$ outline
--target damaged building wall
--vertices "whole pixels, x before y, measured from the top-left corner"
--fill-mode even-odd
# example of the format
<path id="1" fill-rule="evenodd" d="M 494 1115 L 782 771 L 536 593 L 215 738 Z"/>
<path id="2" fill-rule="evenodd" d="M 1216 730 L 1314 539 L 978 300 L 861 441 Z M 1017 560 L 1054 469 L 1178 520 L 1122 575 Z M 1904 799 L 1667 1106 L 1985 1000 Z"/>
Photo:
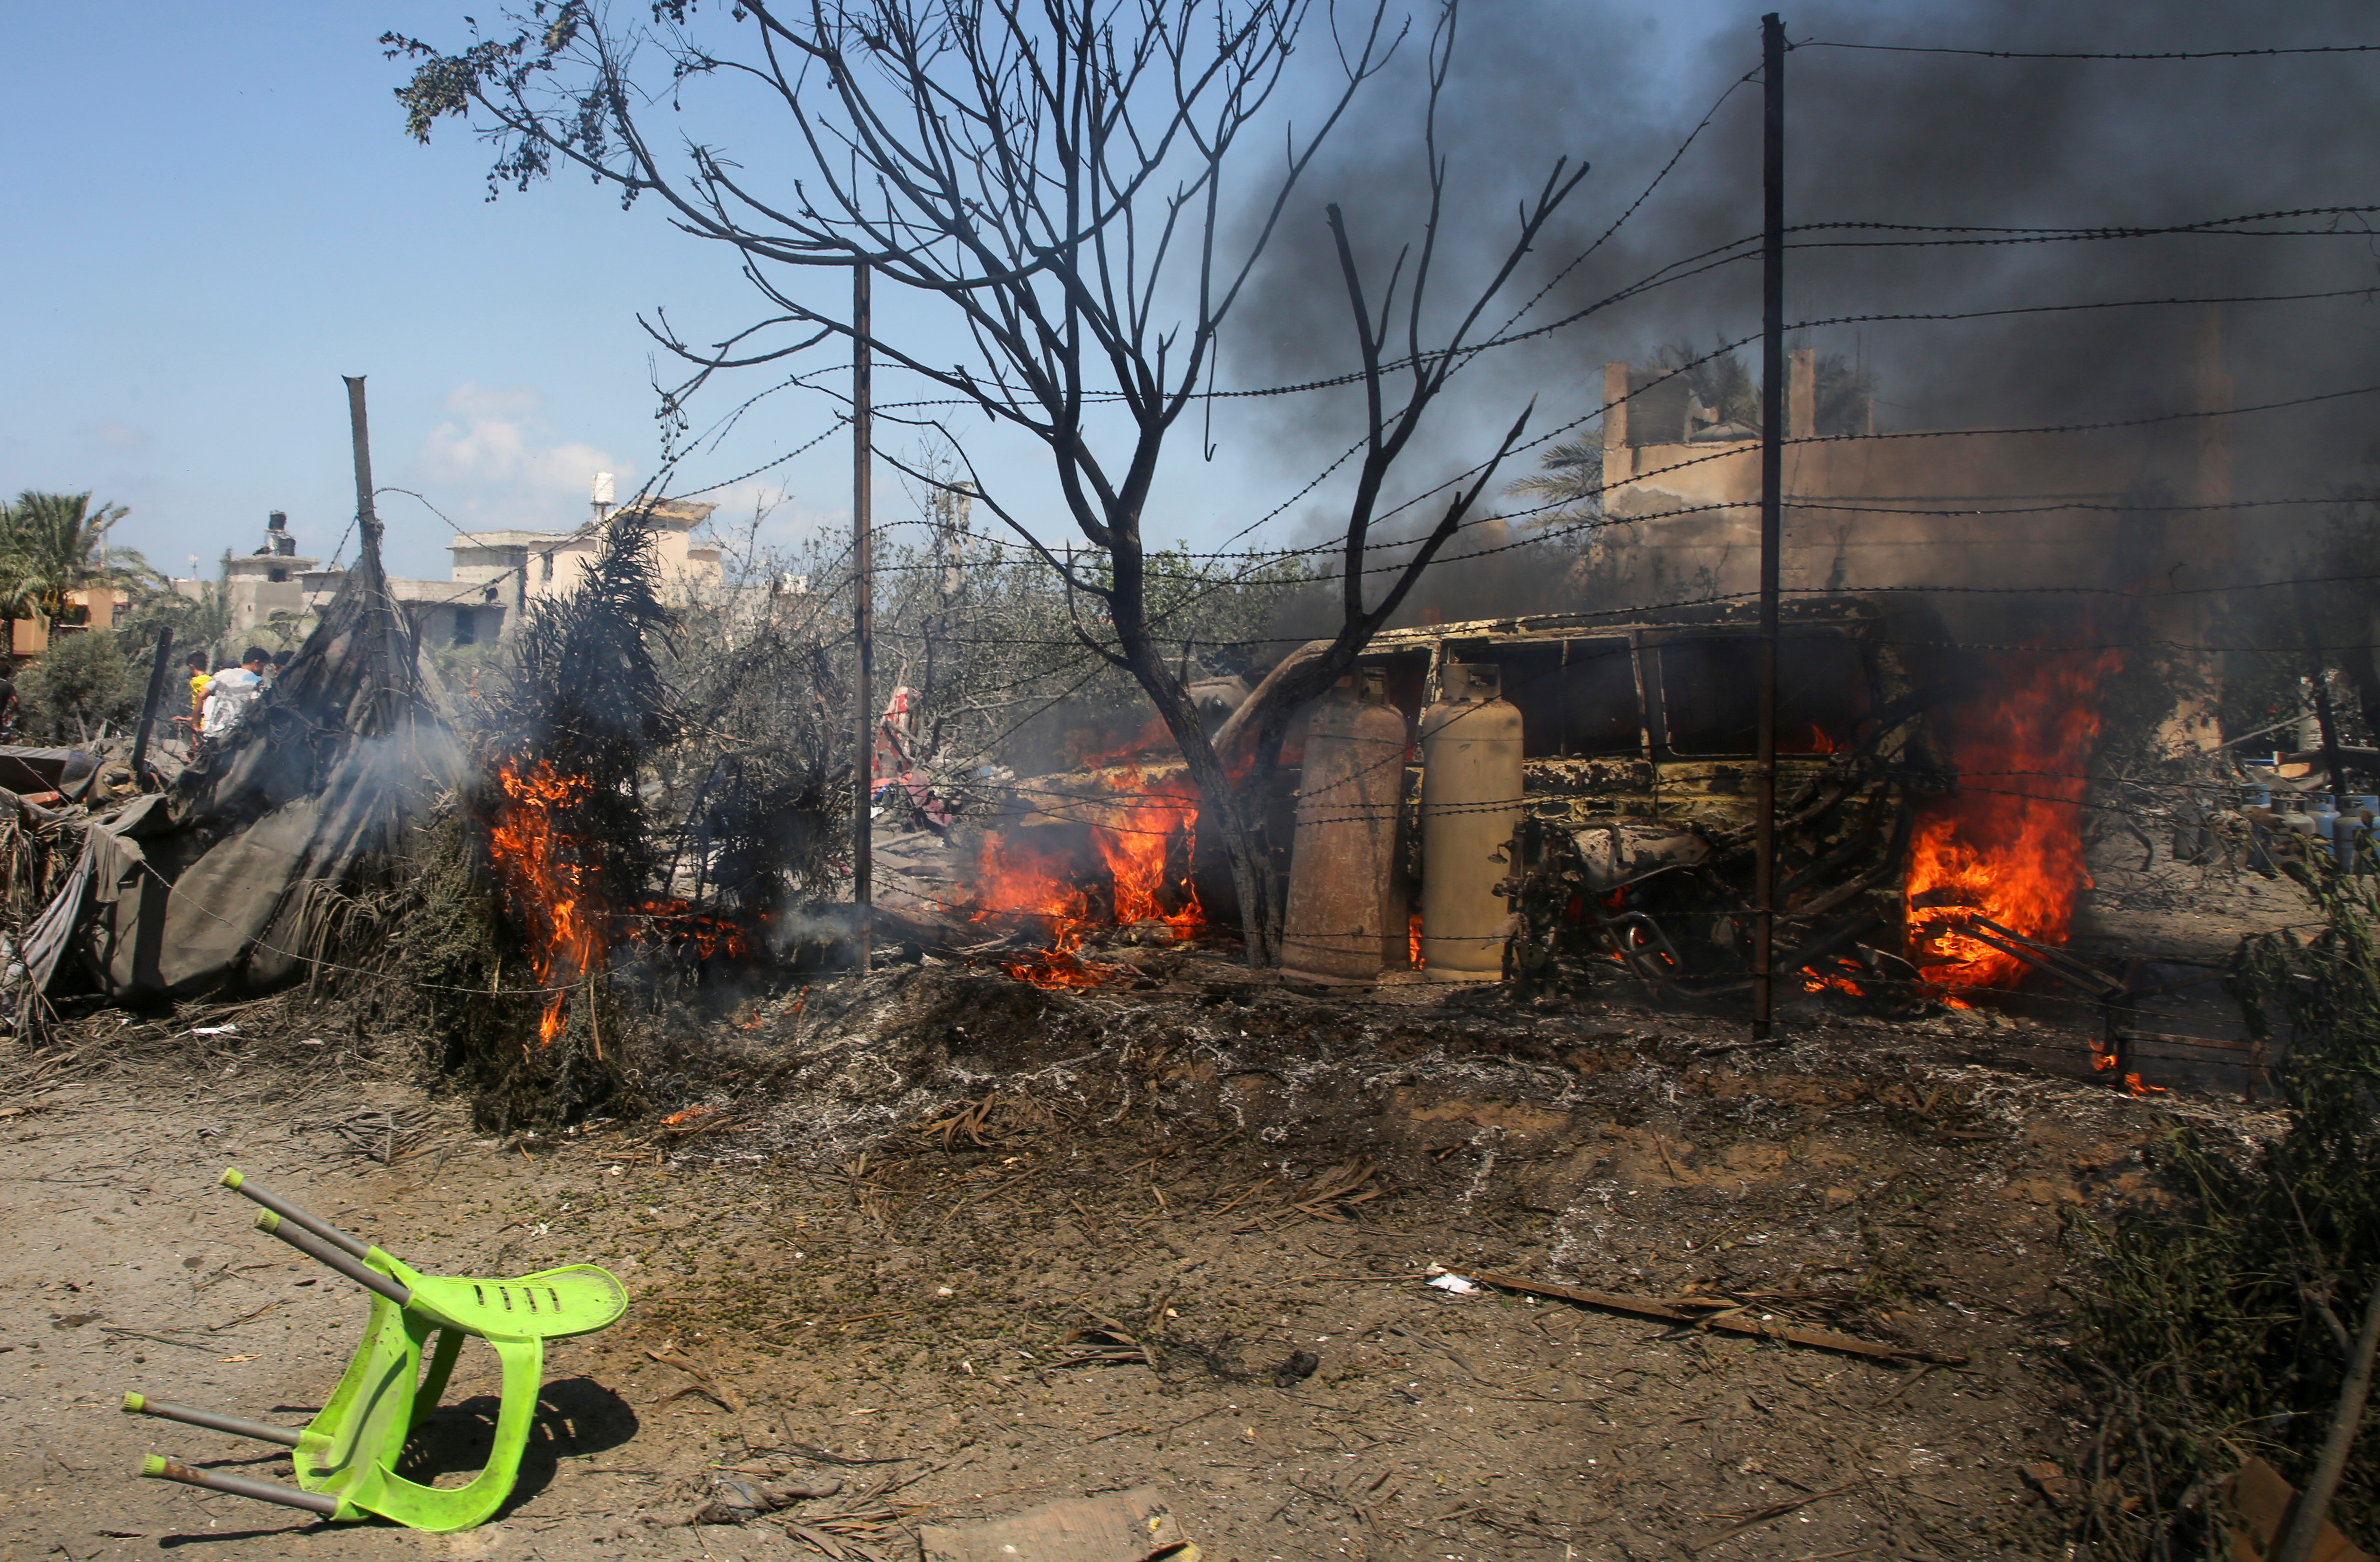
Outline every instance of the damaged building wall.
<path id="1" fill-rule="evenodd" d="M 2125 588 L 2154 579 L 2170 591 L 2226 585 L 2233 558 L 2229 432 L 2224 419 L 2181 420 L 2161 428 L 1951 430 L 1819 437 L 1814 429 L 1814 352 L 1791 354 L 1784 469 L 1786 528 L 1780 571 L 1787 591 L 1853 590 L 1941 583 L 1945 558 L 1961 559 L 1971 580 L 1985 568 L 1997 587 L 2050 589 L 2085 583 Z M 1725 425 L 1695 431 L 1679 376 L 1674 409 L 1631 387 L 1639 373 L 1618 361 L 1605 369 L 1604 511 L 1612 522 L 1591 543 L 1597 567 L 1633 582 L 1657 572 L 1670 580 L 1703 579 L 1719 592 L 1751 589 L 1756 572 L 1760 445 L 1755 433 Z M 2225 409 L 2230 390 L 2211 341 L 2194 399 L 2202 412 Z"/>

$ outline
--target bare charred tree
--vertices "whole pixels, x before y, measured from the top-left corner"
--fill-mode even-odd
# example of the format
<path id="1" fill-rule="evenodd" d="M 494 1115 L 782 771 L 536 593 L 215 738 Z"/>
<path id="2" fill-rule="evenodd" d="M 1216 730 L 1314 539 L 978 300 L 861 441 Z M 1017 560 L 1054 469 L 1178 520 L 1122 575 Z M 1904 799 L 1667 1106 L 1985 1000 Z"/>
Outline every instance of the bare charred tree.
<path id="1" fill-rule="evenodd" d="M 490 190 L 576 168 L 635 199 L 658 198 L 678 228 L 732 248 L 766 312 L 717 343 L 692 344 L 659 316 L 648 328 L 693 367 L 680 400 L 717 372 L 770 363 L 852 335 L 847 286 L 804 284 L 804 271 L 862 265 L 941 308 L 914 346 L 880 325 L 869 335 L 873 353 L 1047 450 L 1067 516 L 1094 552 L 1089 561 L 1041 534 L 992 486 L 943 420 L 974 502 L 1012 530 L 1090 611 L 1073 632 L 1144 689 L 1185 755 L 1209 827 L 1228 854 L 1253 964 L 1274 958 L 1269 869 L 1230 756 L 1209 741 L 1151 615 L 1142 517 L 1170 435 L 1200 399 L 1219 338 L 1328 138 L 1406 38 L 1383 0 L 1351 0 L 1348 16 L 1308 0 L 743 0 L 698 17 L 700 0 L 656 0 L 647 22 L 568 0 L 533 5 L 455 54 L 395 33 L 382 41 L 416 68 L 400 96 L 417 138 L 455 115 L 496 144 Z M 1481 317 L 1585 171 L 1557 161 L 1498 255 L 1454 255 L 1436 126 L 1456 31 L 1451 0 L 1430 31 L 1418 177 L 1427 198 L 1419 235 L 1394 255 L 1366 262 L 1336 205 L 1327 209 L 1357 356 L 1367 428 L 1344 518 L 1342 621 L 1326 652 L 1285 664 L 1232 736 L 1263 766 L 1297 706 L 1342 675 L 1462 524 L 1522 431 L 1524 410 L 1495 453 L 1445 490 L 1444 509 L 1367 598 L 1376 523 L 1390 475 L 1456 368 L 1482 348 Z M 1340 76 L 1311 132 L 1290 131 L 1280 165 L 1245 181 L 1244 133 L 1262 126 L 1301 32 L 1326 30 Z M 704 88 L 749 90 L 788 131 L 760 165 L 696 140 L 673 149 L 655 137 Z M 1459 259 L 1487 280 L 1451 306 L 1428 295 Z M 932 475 L 882 456 L 919 482 Z"/>

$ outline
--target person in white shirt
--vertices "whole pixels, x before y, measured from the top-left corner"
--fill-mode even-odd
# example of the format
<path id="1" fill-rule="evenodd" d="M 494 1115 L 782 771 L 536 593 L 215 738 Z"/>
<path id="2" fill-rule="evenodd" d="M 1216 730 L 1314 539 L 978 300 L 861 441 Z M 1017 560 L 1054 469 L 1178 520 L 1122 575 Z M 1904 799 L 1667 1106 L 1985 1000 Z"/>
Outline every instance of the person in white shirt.
<path id="1" fill-rule="evenodd" d="M 239 665 L 218 671 L 208 683 L 202 713 L 200 737 L 211 738 L 220 737 L 239 723 L 262 689 L 262 668 L 270 663 L 269 653 L 253 645 L 244 652 Z"/>

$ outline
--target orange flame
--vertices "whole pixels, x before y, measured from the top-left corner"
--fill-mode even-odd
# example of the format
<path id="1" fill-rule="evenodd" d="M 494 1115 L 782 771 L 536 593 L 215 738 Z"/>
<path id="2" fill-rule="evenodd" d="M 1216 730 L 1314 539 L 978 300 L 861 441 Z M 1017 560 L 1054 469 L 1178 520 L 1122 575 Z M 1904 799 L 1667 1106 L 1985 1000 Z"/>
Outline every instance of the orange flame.
<path id="1" fill-rule="evenodd" d="M 640 933 L 706 961 L 723 952 L 731 958 L 740 958 L 749 952 L 745 929 L 729 920 L 696 910 L 690 903 L 681 898 L 647 898 L 638 908 L 649 920 Z"/>
<path id="2" fill-rule="evenodd" d="M 1032 920 L 1039 922 L 1050 948 L 1000 962 L 1012 976 L 1044 989 L 1099 985 L 1105 978 L 1100 970 L 1084 965 L 1076 954 L 1093 921 L 1089 895 L 1075 882 L 1075 865 L 1066 859 L 1011 841 L 1000 832 L 987 832 L 979 841 L 971 890 L 978 905 L 972 921 Z"/>
<path id="3" fill-rule="evenodd" d="M 1814 994 L 1831 991 L 1857 997 L 1865 996 L 1864 991 L 1852 978 L 1863 971 L 1856 960 L 1838 956 L 1831 970 L 1821 970 L 1814 967 L 1805 967 L 1802 971 L 1803 992 Z"/>
<path id="4" fill-rule="evenodd" d="M 1185 776 L 1151 786 L 1136 763 L 1128 760 L 1103 778 L 1111 790 L 1134 794 L 1137 800 L 1124 810 L 1121 824 L 1092 828 L 1092 843 L 1113 877 L 1113 918 L 1120 927 L 1152 920 L 1166 923 L 1176 941 L 1198 937 L 1205 930 L 1203 909 L 1186 874 L 1177 885 L 1183 895 L 1182 909 L 1171 913 L 1164 911 L 1157 893 L 1165 885 L 1172 848 L 1178 836 L 1185 863 L 1195 841 L 1196 791 Z"/>
<path id="5" fill-rule="evenodd" d="M 491 827 L 491 860 L 504 889 L 524 926 L 535 985 L 547 991 L 540 1023 L 540 1044 L 550 1044 L 566 1024 L 568 990 L 601 964 L 607 948 L 608 913 L 591 864 L 581 861 L 578 845 L 561 826 L 556 815 L 584 796 L 589 784 L 585 777 L 556 775 L 548 762 L 540 761 L 524 770 L 514 761 L 500 766 L 497 781 L 506 799 Z"/>
<path id="6" fill-rule="evenodd" d="M 2082 772 L 2100 733 L 2098 685 L 2121 665 L 2119 653 L 2103 653 L 2055 662 L 2034 656 L 2001 663 L 2000 697 L 1958 714 L 1950 723 L 1949 760 L 1968 779 L 1957 793 L 1925 808 L 1913 833 L 1905 897 L 1912 958 L 1925 982 L 1956 1005 L 1951 989 L 2011 986 L 2025 968 L 2020 960 L 1956 930 L 1954 925 L 1974 911 L 2027 938 L 2051 945 L 2066 942 L 2077 897 L 2092 885 L 2082 841 Z"/>
<path id="7" fill-rule="evenodd" d="M 589 779 L 557 774 L 547 760 L 530 765 L 509 760 L 498 768 L 497 782 L 505 799 L 490 828 L 490 854 L 501 886 L 523 926 L 534 983 L 546 992 L 539 1026 L 540 1045 L 551 1044 L 566 1026 L 570 991 L 584 978 L 602 968 L 614 933 L 615 915 L 597 882 L 598 867 L 563 823 L 562 815 L 588 794 Z M 628 927 L 632 936 L 651 940 L 702 960 L 747 953 L 746 930 L 730 921 L 698 911 L 682 898 L 649 898 L 639 904 L 645 920 Z"/>
<path id="8" fill-rule="evenodd" d="M 1094 986 L 1126 979 L 1128 973 L 1084 961 L 1078 954 L 1086 935 L 1098 926 L 1162 921 L 1176 941 L 1196 938 L 1205 932 L 1204 911 L 1187 874 L 1172 883 L 1180 897 L 1178 909 L 1168 912 L 1161 898 L 1176 847 L 1186 862 L 1195 841 L 1196 792 L 1185 777 L 1153 782 L 1129 759 L 1100 777 L 1109 789 L 1132 795 L 1130 803 L 1103 814 L 1109 822 L 1090 826 L 1090 839 L 1111 883 L 1105 907 L 1100 907 L 1077 861 L 990 831 L 982 837 L 969 887 L 977 922 L 1018 918 L 1038 921 L 1050 947 L 999 962 L 1013 977 L 1045 989 Z"/>
<path id="9" fill-rule="evenodd" d="M 1408 921 L 1408 955 L 1411 967 L 1415 970 L 1426 969 L 1423 950 L 1423 934 L 1424 923 L 1422 914 L 1417 909 L 1410 913 Z"/>
<path id="10" fill-rule="evenodd" d="M 2096 1037 L 2090 1040 L 2091 1064 L 2095 1073 L 2109 1073 L 2121 1067 L 2122 1060 L 2119 1052 Z M 2130 1095 L 2141 1097 L 2157 1093 L 2168 1093 L 2168 1087 L 2146 1086 L 2138 1071 L 2126 1071 L 2121 1076 L 2122 1086 Z"/>

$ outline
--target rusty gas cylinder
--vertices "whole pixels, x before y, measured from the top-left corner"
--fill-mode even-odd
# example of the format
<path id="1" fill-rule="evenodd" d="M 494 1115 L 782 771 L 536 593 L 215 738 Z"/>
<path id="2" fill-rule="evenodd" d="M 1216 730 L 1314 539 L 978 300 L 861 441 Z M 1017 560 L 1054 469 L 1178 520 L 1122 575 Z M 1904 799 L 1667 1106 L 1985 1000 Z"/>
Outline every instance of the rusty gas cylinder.
<path id="1" fill-rule="evenodd" d="M 1510 844 L 1523 807 L 1523 719 L 1518 708 L 1500 698 L 1500 670 L 1494 665 L 1447 662 L 1441 675 L 1441 699 L 1425 711 L 1421 721 L 1422 950 L 1426 977 L 1432 982 L 1499 981 L 1511 913 L 1496 888 L 1511 871 Z"/>
<path id="2" fill-rule="evenodd" d="M 1405 717 L 1386 701 L 1384 675 L 1372 671 L 1343 678 L 1315 706 L 1307 726 L 1283 934 L 1282 966 L 1292 974 L 1368 981 L 1380 975 L 1391 907 L 1397 819 L 1406 743 Z"/>

